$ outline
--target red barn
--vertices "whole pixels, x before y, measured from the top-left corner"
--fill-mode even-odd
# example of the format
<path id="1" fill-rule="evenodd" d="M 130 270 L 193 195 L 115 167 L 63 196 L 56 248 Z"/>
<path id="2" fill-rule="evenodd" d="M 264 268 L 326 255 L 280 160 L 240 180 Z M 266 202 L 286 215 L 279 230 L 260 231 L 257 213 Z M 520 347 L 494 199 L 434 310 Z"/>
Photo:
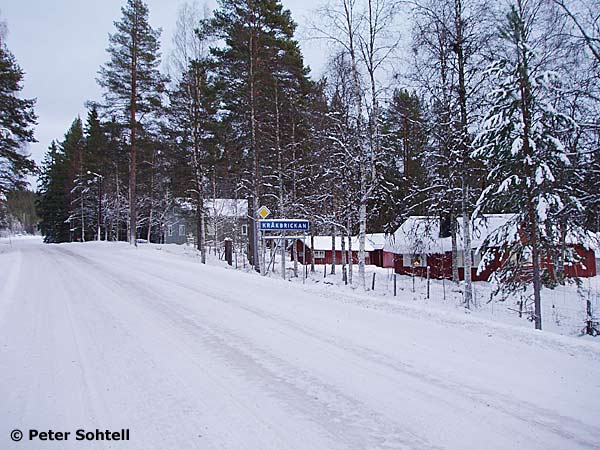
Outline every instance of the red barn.
<path id="1" fill-rule="evenodd" d="M 395 272 L 401 274 L 426 276 L 428 266 L 431 278 L 452 278 L 452 243 L 450 237 L 440 237 L 440 218 L 431 216 L 412 216 L 403 223 L 394 234 L 389 236 L 384 247 L 384 251 L 393 253 Z M 505 225 L 514 216 L 510 214 L 491 214 L 475 221 L 472 232 L 471 252 L 472 258 L 472 280 L 477 281 L 486 281 L 494 271 L 501 267 L 503 263 L 498 253 L 479 274 L 478 267 L 482 256 L 478 250 L 482 243 L 492 232 Z M 565 276 L 591 277 L 596 275 L 596 266 L 593 250 L 586 249 L 582 244 L 574 242 L 567 245 L 579 255 L 581 261 L 575 266 L 565 266 Z M 457 241 L 458 252 L 457 256 L 459 276 L 462 281 L 464 277 L 464 248 L 460 231 Z M 542 261 L 542 267 L 548 269 L 552 273 L 552 263 L 548 261 Z"/>
<path id="2" fill-rule="evenodd" d="M 386 235 L 383 233 L 366 234 L 365 245 L 365 253 L 366 251 L 365 263 L 376 265 L 380 267 L 393 267 L 393 255 L 384 251 L 384 246 L 386 242 Z M 314 249 L 311 245 L 311 237 L 306 237 L 306 259 L 309 264 L 314 251 L 315 259 L 315 264 L 331 264 L 333 260 L 332 241 L 331 236 L 314 236 Z M 335 242 L 335 258 L 336 264 L 341 264 L 342 258 L 342 237 L 336 235 Z M 353 236 L 351 240 L 353 264 L 358 264 L 359 243 L 357 236 Z M 300 239 L 295 242 L 298 250 L 298 258 L 299 262 L 303 263 L 303 254 L 304 242 Z M 348 238 L 344 236 L 344 241 L 345 251 L 348 257 Z M 392 260 L 392 264 L 387 266 L 384 265 L 386 260 Z M 290 252 L 294 251 L 290 248 Z"/>

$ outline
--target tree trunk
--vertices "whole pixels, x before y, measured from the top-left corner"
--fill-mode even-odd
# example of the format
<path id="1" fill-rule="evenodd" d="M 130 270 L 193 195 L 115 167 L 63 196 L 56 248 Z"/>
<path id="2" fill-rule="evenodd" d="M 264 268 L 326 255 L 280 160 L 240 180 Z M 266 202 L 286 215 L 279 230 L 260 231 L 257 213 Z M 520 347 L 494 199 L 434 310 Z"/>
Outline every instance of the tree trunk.
<path id="1" fill-rule="evenodd" d="M 353 265 L 352 242 L 352 235 L 351 220 L 349 215 L 347 219 L 348 243 L 348 261 L 349 267 L 348 280 L 349 284 L 352 284 L 353 280 Z"/>
<path id="2" fill-rule="evenodd" d="M 332 247 L 332 256 L 331 269 L 330 274 L 335 274 L 336 258 L 335 234 L 335 226 L 332 225 L 331 233 Z"/>
<path id="3" fill-rule="evenodd" d="M 280 135 L 280 113 L 278 99 L 278 89 L 277 82 L 275 82 L 275 111 L 276 127 L 275 132 L 276 142 L 276 148 L 278 159 L 278 194 L 280 218 L 285 218 L 284 191 L 283 170 L 284 172 L 283 162 L 283 158 Z M 281 247 L 280 251 L 281 259 L 280 263 L 281 277 L 285 280 L 286 262 L 286 251 L 285 238 L 280 240 Z M 307 261 L 302 261 L 305 266 Z M 285 235 L 285 231 L 282 230 L 282 234 Z"/>
<path id="4" fill-rule="evenodd" d="M 366 228 L 366 202 L 361 202 L 359 209 L 359 237 L 358 235 L 359 243 L 359 258 L 358 262 L 359 280 L 361 286 L 366 290 L 365 267 L 365 256 L 366 258 L 365 250 Z"/>
<path id="5" fill-rule="evenodd" d="M 151 241 L 151 234 L 154 211 L 154 205 L 153 201 L 154 189 L 155 166 L 156 152 L 153 148 L 152 155 L 151 168 L 150 191 L 149 193 L 150 205 L 148 222 L 147 239 L 148 243 L 152 242 Z"/>
<path id="6" fill-rule="evenodd" d="M 368 199 L 367 173 L 366 152 L 362 134 L 363 125 L 362 96 L 356 51 L 354 30 L 356 25 L 354 15 L 354 4 L 344 2 L 345 16 L 348 36 L 348 49 L 351 60 L 351 68 L 353 79 L 353 85 L 357 108 L 356 123 L 356 138 L 359 163 L 360 179 L 359 222 L 359 281 L 362 287 L 366 290 L 365 269 L 365 253 L 364 248 L 365 244 L 366 224 L 366 206 Z"/>
<path id="7" fill-rule="evenodd" d="M 341 245 L 341 263 L 342 277 L 344 282 L 347 282 L 346 261 L 346 251 L 345 240 L 346 238 L 342 228 Z"/>
<path id="8" fill-rule="evenodd" d="M 460 109 L 460 122 L 461 126 L 460 135 L 460 142 L 462 157 L 462 197 L 461 202 L 463 229 L 464 254 L 463 259 L 464 279 L 465 283 L 464 296 L 465 307 L 469 309 L 472 303 L 472 265 L 471 242 L 471 220 L 468 202 L 469 191 L 468 176 L 469 147 L 468 142 L 468 125 L 467 96 L 465 76 L 465 62 L 463 34 L 462 0 L 455 0 L 454 5 L 456 37 L 455 50 L 457 55 L 458 69 L 458 93 Z"/>
<path id="9" fill-rule="evenodd" d="M 521 26 L 519 32 L 519 40 L 521 45 L 517 45 L 517 50 L 519 66 L 519 85 L 521 97 L 520 102 L 520 106 L 523 123 L 523 149 L 526 156 L 531 157 L 533 152 L 530 143 L 531 115 L 529 110 L 530 90 L 527 54 L 526 39 L 524 27 Z M 531 194 L 528 199 L 527 209 L 529 225 L 529 243 L 532 249 L 532 281 L 534 293 L 534 317 L 535 329 L 542 330 L 541 299 L 541 283 L 540 260 L 538 233 L 538 222 L 537 211 Z M 520 18 L 524 18 L 522 0 L 517 0 L 517 4 L 519 9 Z M 533 174 L 529 173 L 529 179 L 533 178 Z"/>
<path id="10" fill-rule="evenodd" d="M 532 249 L 532 279 L 534 294 L 534 319 L 535 329 L 542 330 L 541 300 L 541 281 L 540 258 L 537 235 L 537 216 L 532 203 L 530 205 L 529 212 L 530 228 L 529 237 Z"/>
<path id="11" fill-rule="evenodd" d="M 253 210 L 251 214 L 253 222 L 254 232 L 254 244 L 253 248 L 254 256 L 253 260 L 255 270 L 262 273 L 259 255 L 259 233 L 260 235 L 258 213 L 260 197 L 259 186 L 259 158 L 257 145 L 256 126 L 257 128 L 256 114 L 255 89 L 254 70 L 255 58 L 254 31 L 250 31 L 249 48 L 250 53 L 249 64 L 249 74 L 250 106 L 250 117 L 251 139 L 253 158 L 253 174 L 252 178 L 253 196 Z"/>
<path id="12" fill-rule="evenodd" d="M 136 132 L 137 124 L 136 120 L 137 92 L 137 43 L 134 37 L 133 42 L 131 72 L 131 78 L 132 82 L 131 86 L 130 109 L 130 142 L 131 148 L 129 174 L 129 243 L 137 247 L 137 199 L 136 186 L 137 164 Z"/>
<path id="13" fill-rule="evenodd" d="M 296 240 L 296 245 L 293 246 L 293 259 L 294 257 L 293 265 L 294 277 L 298 278 L 298 253 L 297 242 Z"/>
<path id="14" fill-rule="evenodd" d="M 311 273 L 315 273 L 315 266 L 314 247 L 314 228 L 312 223 L 311 222 L 310 232 L 311 252 Z"/>
<path id="15" fill-rule="evenodd" d="M 472 261 L 471 238 L 471 220 L 469 212 L 467 210 L 467 204 L 466 199 L 468 196 L 468 187 L 463 178 L 462 219 L 463 229 L 464 251 L 463 263 L 464 269 L 464 278 L 465 282 L 464 295 L 465 308 L 470 309 L 472 302 Z"/>
<path id="16" fill-rule="evenodd" d="M 452 280 L 458 285 L 460 281 L 459 271 L 458 264 L 458 254 L 457 231 L 457 222 L 455 214 L 452 211 L 450 215 L 451 219 L 451 228 L 450 226 L 452 249 Z"/>
<path id="17" fill-rule="evenodd" d="M 204 201 L 202 192 L 197 192 L 198 198 L 196 207 L 196 211 L 197 243 L 197 247 L 200 252 L 201 256 L 201 263 L 206 264 L 206 256 L 205 229 L 206 225 L 205 220 L 206 215 L 204 209 Z"/>

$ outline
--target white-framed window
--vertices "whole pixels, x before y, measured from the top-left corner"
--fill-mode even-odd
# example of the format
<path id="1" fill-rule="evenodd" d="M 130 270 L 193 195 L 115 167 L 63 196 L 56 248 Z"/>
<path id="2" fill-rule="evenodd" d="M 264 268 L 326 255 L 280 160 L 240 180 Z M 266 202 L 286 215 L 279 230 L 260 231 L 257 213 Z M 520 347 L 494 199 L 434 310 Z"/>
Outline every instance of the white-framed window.
<path id="1" fill-rule="evenodd" d="M 248 234 L 248 226 L 247 224 L 243 224 L 241 228 L 241 233 L 243 236 L 247 236 Z"/>
<path id="2" fill-rule="evenodd" d="M 167 235 L 170 237 L 174 236 L 173 235 L 173 227 L 172 225 L 168 225 L 167 230 Z"/>
<path id="3" fill-rule="evenodd" d="M 180 224 L 179 227 L 179 236 L 185 236 L 185 224 Z"/>
<path id="4" fill-rule="evenodd" d="M 427 258 L 425 254 L 403 254 L 403 267 L 425 267 L 427 264 Z"/>
<path id="5" fill-rule="evenodd" d="M 315 250 L 314 253 L 314 258 L 316 259 L 320 259 L 325 258 L 325 251 L 323 250 Z"/>

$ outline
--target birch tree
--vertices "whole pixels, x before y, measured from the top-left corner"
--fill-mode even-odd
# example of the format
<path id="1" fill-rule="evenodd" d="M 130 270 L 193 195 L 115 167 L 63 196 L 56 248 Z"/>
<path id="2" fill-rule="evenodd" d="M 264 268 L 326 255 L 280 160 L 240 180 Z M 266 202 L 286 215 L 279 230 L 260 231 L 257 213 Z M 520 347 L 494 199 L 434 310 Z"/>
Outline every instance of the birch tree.
<path id="1" fill-rule="evenodd" d="M 458 253 L 457 218 L 462 217 L 461 229 L 463 246 L 464 302 L 466 309 L 472 305 L 472 263 L 471 244 L 473 191 L 479 186 L 477 163 L 471 159 L 472 147 L 472 129 L 481 104 L 481 67 L 487 42 L 490 35 L 490 3 L 476 0 L 456 0 L 434 1 L 424 0 L 415 3 L 416 36 L 415 48 L 418 64 L 413 75 L 426 91 L 433 102 L 434 133 L 438 135 L 435 145 L 437 155 L 432 159 L 439 166 L 432 172 L 436 177 L 433 182 L 441 186 L 445 178 L 451 189 L 444 187 L 438 191 L 436 208 L 441 209 L 442 215 L 449 215 L 453 262 L 453 279 L 458 282 Z"/>
<path id="2" fill-rule="evenodd" d="M 380 145 L 377 73 L 394 49 L 395 44 L 388 41 L 387 37 L 394 18 L 394 3 L 383 0 L 368 1 L 365 8 L 356 0 L 341 0 L 321 9 L 317 12 L 323 23 L 314 27 L 318 38 L 325 39 L 348 55 L 355 101 L 352 114 L 355 134 L 353 155 L 357 162 L 359 185 L 359 192 L 356 200 L 358 212 L 358 237 L 359 245 L 358 272 L 360 285 L 366 289 L 365 272 L 365 240 L 367 224 L 367 206 L 375 190 L 377 181 L 377 159 Z M 366 121 L 367 111 L 363 71 L 367 72 L 370 86 L 371 100 L 371 121 Z"/>

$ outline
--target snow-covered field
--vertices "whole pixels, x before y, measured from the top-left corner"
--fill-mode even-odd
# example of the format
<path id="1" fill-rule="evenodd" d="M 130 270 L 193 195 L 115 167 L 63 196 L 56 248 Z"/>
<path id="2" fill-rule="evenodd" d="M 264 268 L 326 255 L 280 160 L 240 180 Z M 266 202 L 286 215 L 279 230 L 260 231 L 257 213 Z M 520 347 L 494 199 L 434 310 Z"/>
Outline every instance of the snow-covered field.
<path id="1" fill-rule="evenodd" d="M 436 281 L 430 301 L 423 298 L 422 280 L 412 293 L 412 280 L 401 278 L 395 298 L 385 271 L 376 276 L 376 291 L 367 293 L 336 285 L 340 280 L 315 275 L 303 285 L 200 263 L 192 252 L 180 247 L 99 243 L 43 245 L 39 239 L 21 239 L 0 243 L 0 449 L 260 449 L 478 449 L 566 450 L 600 448 L 600 341 L 531 330 L 529 323 L 506 312 L 506 306 L 484 306 L 468 316 L 457 307 L 456 292 Z M 11 429 L 30 430 L 131 429 L 129 442 L 28 441 L 11 442 Z M 563 309 L 559 290 L 555 298 L 560 311 L 569 311 L 573 296 L 565 292 Z M 573 334 L 573 326 L 558 322 L 555 331 Z M 578 313 L 561 313 L 572 320 Z M 448 288 L 446 300 L 438 293 Z"/>

